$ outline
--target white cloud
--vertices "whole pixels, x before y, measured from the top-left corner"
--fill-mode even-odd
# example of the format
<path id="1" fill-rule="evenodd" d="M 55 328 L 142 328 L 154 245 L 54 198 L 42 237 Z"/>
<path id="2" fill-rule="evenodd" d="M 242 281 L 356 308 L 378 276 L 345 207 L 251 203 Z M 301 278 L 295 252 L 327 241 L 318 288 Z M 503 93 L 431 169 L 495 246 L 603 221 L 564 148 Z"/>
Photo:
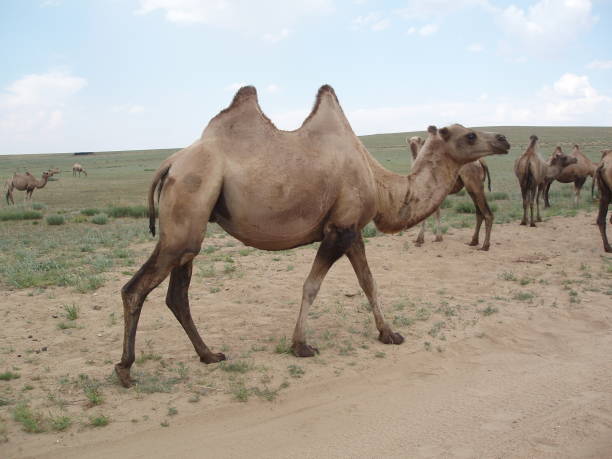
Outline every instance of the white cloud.
<path id="1" fill-rule="evenodd" d="M 284 28 L 279 31 L 275 33 L 266 33 L 262 35 L 263 40 L 269 43 L 273 44 L 285 39 L 286 38 L 290 35 L 290 30 L 286 28 Z"/>
<path id="2" fill-rule="evenodd" d="M 87 85 L 87 80 L 61 71 L 54 71 L 42 74 L 30 74 L 8 85 L 0 94 L 0 136 L 6 143 L 17 142 L 26 138 L 38 135 L 42 132 L 56 131 L 63 125 L 64 113 L 67 103 L 71 97 Z"/>
<path id="3" fill-rule="evenodd" d="M 484 46 L 482 44 L 478 43 L 472 43 L 474 44 L 470 44 L 466 49 L 470 52 L 475 53 L 479 53 L 483 51 L 484 50 Z"/>
<path id="4" fill-rule="evenodd" d="M 448 15 L 465 8 L 472 7 L 482 7 L 490 10 L 489 2 L 486 0 L 429 0 L 425 1 L 419 0 L 408 0 L 405 7 L 395 11 L 398 15 L 406 19 L 428 20 L 432 18 L 438 18 L 442 16 Z"/>
<path id="5" fill-rule="evenodd" d="M 427 24 L 418 29 L 418 31 L 419 35 L 424 36 L 429 36 L 435 34 L 438 30 L 438 26 L 434 24 Z"/>
<path id="6" fill-rule="evenodd" d="M 525 9 L 512 5 L 496 12 L 496 19 L 506 36 L 501 49 L 511 54 L 518 52 L 532 54 L 553 54 L 563 52 L 564 46 L 569 44 L 581 33 L 588 29 L 596 22 L 596 18 L 592 13 L 592 5 L 590 0 L 542 0 Z"/>
<path id="7" fill-rule="evenodd" d="M 45 0 L 39 5 L 42 7 L 56 7 L 60 5 L 61 4 L 61 0 Z"/>
<path id="8" fill-rule="evenodd" d="M 597 60 L 590 62 L 587 67 L 591 69 L 612 69 L 612 60 Z"/>
<path id="9" fill-rule="evenodd" d="M 270 93 L 275 93 L 279 91 L 280 87 L 277 85 L 273 83 L 272 83 L 268 85 L 267 84 L 266 91 Z"/>
<path id="10" fill-rule="evenodd" d="M 308 17 L 325 15 L 334 11 L 333 0 L 261 0 L 257 1 L 245 0 L 140 0 L 136 14 L 143 15 L 158 11 L 162 11 L 169 22 L 185 25 L 201 24 L 209 26 L 237 31 L 253 36 L 258 36 L 271 43 L 275 43 L 287 37 L 291 28 L 298 22 Z"/>
<path id="11" fill-rule="evenodd" d="M 142 113 L 146 110 L 145 109 L 142 105 L 134 104 L 121 104 L 123 105 L 118 105 L 111 108 L 111 111 L 118 113 L 138 114 Z"/>
<path id="12" fill-rule="evenodd" d="M 391 23 L 389 19 L 383 16 L 383 14 L 379 12 L 371 12 L 363 16 L 359 16 L 353 20 L 353 29 L 363 29 L 367 28 L 373 31 L 381 31 L 386 29 L 390 27 Z"/>
<path id="13" fill-rule="evenodd" d="M 416 33 L 417 31 L 417 29 L 413 26 L 409 28 L 406 32 L 407 34 L 411 35 Z"/>

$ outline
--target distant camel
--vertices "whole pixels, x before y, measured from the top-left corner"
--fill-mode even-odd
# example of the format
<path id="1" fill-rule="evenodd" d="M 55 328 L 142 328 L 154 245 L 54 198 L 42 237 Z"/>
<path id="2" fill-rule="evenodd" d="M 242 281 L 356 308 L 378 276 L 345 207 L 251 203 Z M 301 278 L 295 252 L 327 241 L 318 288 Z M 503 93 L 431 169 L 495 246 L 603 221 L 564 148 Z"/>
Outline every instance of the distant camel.
<path id="1" fill-rule="evenodd" d="M 490 238 L 493 221 L 494 216 L 488 205 L 485 192 L 484 183 L 488 177 L 488 188 L 491 192 L 491 181 L 488 167 L 483 158 L 464 165 L 460 168 L 458 177 L 452 189 L 448 194 L 455 194 L 462 190 L 464 187 L 473 201 L 476 212 L 476 227 L 471 242 L 467 245 L 476 246 L 479 244 L 479 233 L 483 220 L 485 221 L 485 238 L 481 250 L 487 251 L 490 247 Z M 419 151 L 424 142 L 420 136 L 414 136 L 406 140 L 410 147 L 413 159 L 415 162 Z M 442 241 L 440 218 L 440 207 L 435 212 L 436 225 L 435 230 L 435 242 Z M 426 220 L 423 220 L 415 244 L 417 246 L 421 246 L 424 242 L 424 235 L 426 227 Z"/>
<path id="2" fill-rule="evenodd" d="M 79 177 L 83 172 L 87 177 L 87 173 L 83 166 L 78 163 L 75 163 L 73 166 L 72 170 L 73 172 L 73 176 L 76 176 L 77 172 L 78 172 Z"/>
<path id="3" fill-rule="evenodd" d="M 58 168 L 57 167 L 53 168 L 49 168 L 48 170 L 49 174 L 49 177 L 53 177 L 52 176 L 60 173 L 62 171 Z"/>
<path id="4" fill-rule="evenodd" d="M 533 209 L 535 200 L 537 208 L 537 221 L 541 222 L 539 199 L 541 193 L 546 179 L 553 179 L 557 177 L 565 167 L 577 162 L 576 157 L 570 157 L 564 154 L 558 146 L 547 164 L 536 151 L 536 145 L 538 140 L 538 136 L 532 135 L 526 151 L 516 160 L 514 169 L 520 185 L 523 201 L 523 217 L 521 221 L 521 225 L 527 225 L 527 207 L 530 206 L 530 227 L 536 227 Z"/>
<path id="5" fill-rule="evenodd" d="M 600 191 L 600 196 L 599 211 L 597 221 L 603 242 L 604 250 L 609 253 L 612 252 L 612 249 L 608 241 L 606 230 L 606 218 L 609 204 L 612 200 L 612 150 L 604 150 L 602 153 L 602 158 L 600 164 L 596 170 L 594 179 L 596 180 Z M 609 222 L 612 224 L 612 214 Z"/>
<path id="6" fill-rule="evenodd" d="M 299 129 L 292 131 L 280 131 L 261 111 L 254 86 L 243 87 L 236 94 L 230 106 L 212 119 L 196 142 L 169 157 L 156 172 L 149 190 L 150 230 L 155 233 L 155 213 L 154 198 L 158 189 L 160 238 L 149 259 L 122 289 L 124 312 L 124 341 L 122 359 L 115 367 L 121 385 L 131 385 L 130 369 L 135 359 L 135 340 L 138 321 L 145 297 L 170 274 L 166 303 L 185 330 L 202 362 L 211 363 L 225 360 L 225 354 L 211 352 L 199 335 L 189 310 L 188 292 L 194 258 L 200 251 L 208 221 L 213 221 L 246 245 L 265 250 L 286 250 L 320 241 L 313 266 L 304 284 L 301 306 L 292 341 L 291 351 L 298 357 L 313 357 L 318 350 L 306 342 L 305 328 L 309 310 L 329 269 L 341 257 L 346 254 L 369 301 L 381 343 L 401 344 L 405 338 L 392 330 L 380 308 L 376 286 L 368 265 L 361 231 L 372 219 L 378 229 L 386 233 L 394 233 L 415 225 L 435 211 L 453 186 L 461 165 L 487 155 L 508 153 L 510 146 L 503 135 L 476 131 L 456 124 L 439 130 L 431 125 L 423 151 L 407 177 L 385 170 L 370 154 L 353 131 L 332 88 L 326 85 L 320 88 L 312 111 Z"/>
<path id="7" fill-rule="evenodd" d="M 7 180 L 6 185 L 6 196 L 7 204 L 14 204 L 13 194 L 13 190 L 26 191 L 24 201 L 30 199 L 31 199 L 33 191 L 37 188 L 43 188 L 47 183 L 48 179 L 51 174 L 47 171 L 42 173 L 42 177 L 39 181 L 31 174 L 28 171 L 23 174 L 15 173 L 12 178 Z"/>
<path id="8" fill-rule="evenodd" d="M 592 161 L 580 151 L 579 145 L 575 144 L 570 157 L 576 157 L 577 163 L 564 168 L 556 179 L 558 181 L 562 183 L 574 183 L 575 201 L 575 206 L 578 207 L 580 194 L 582 188 L 586 180 L 589 175 L 595 183 L 594 174 L 598 164 Z M 555 179 L 547 178 L 544 187 L 543 195 L 545 208 L 550 207 L 549 196 L 549 192 L 551 185 Z"/>

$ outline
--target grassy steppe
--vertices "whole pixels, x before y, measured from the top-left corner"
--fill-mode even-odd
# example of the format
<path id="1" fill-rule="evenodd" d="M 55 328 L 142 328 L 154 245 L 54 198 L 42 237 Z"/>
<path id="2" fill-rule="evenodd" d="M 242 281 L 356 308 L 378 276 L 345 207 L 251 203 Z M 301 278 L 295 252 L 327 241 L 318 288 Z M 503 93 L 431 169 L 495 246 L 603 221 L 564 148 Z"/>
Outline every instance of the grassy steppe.
<path id="1" fill-rule="evenodd" d="M 0 156 L 0 177 L 9 178 L 13 172 L 27 170 L 38 176 L 45 169 L 56 167 L 61 170 L 44 189 L 34 191 L 34 203 L 8 210 L 5 202 L 0 210 L 0 273 L 2 286 L 10 288 L 45 287 L 54 285 L 74 287 L 79 293 L 94 290 L 104 284 L 104 273 L 114 267 L 125 267 L 126 272 L 135 270 L 134 243 L 149 241 L 146 222 L 138 217 L 143 217 L 147 190 L 153 173 L 164 159 L 175 151 L 166 149 L 116 152 L 97 152 L 93 155 L 52 154 Z M 540 152 L 547 157 L 558 143 L 569 153 L 573 144 L 578 143 L 585 154 L 596 162 L 600 156 L 599 150 L 612 147 L 612 128 L 584 127 L 497 127 L 482 128 L 504 133 L 513 146 L 510 155 L 489 158 L 488 163 L 492 174 L 493 190 L 489 197 L 497 224 L 517 220 L 521 214 L 520 194 L 513 171 L 514 160 L 524 150 L 528 137 L 535 132 L 540 138 Z M 371 153 L 388 169 L 401 173 L 408 173 L 410 166 L 409 154 L 404 140 L 407 136 L 424 135 L 424 131 L 362 136 L 362 140 Z M 461 193 L 447 199 L 443 206 L 443 232 L 450 227 L 471 227 L 475 222 L 470 198 Z M 556 184 L 552 188 L 551 199 L 553 207 L 542 214 L 544 218 L 554 215 L 575 215 L 577 210 L 572 207 L 572 185 Z M 72 177 L 71 166 L 78 160 L 90 174 L 86 177 Z M 590 180 L 583 191 L 581 208 L 591 210 L 595 207 L 589 196 Z M 212 224 L 208 232 L 221 233 L 220 229 Z M 16 192 L 16 202 L 23 201 L 23 192 Z M 377 231 L 368 227 L 367 236 L 375 236 Z"/>

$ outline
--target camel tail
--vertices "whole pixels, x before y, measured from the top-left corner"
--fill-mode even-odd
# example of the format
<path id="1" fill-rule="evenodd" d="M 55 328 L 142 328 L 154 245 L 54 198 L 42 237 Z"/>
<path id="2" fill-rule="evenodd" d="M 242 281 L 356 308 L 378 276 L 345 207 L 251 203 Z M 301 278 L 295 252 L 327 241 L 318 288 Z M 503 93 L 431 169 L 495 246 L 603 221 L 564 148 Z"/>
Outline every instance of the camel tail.
<path id="1" fill-rule="evenodd" d="M 488 183 L 488 191 L 491 192 L 491 178 L 489 169 L 487 165 L 484 161 L 482 161 L 480 162 L 485 172 L 485 175 L 487 179 Z"/>
<path id="2" fill-rule="evenodd" d="M 148 202 L 149 224 L 149 228 L 152 235 L 155 236 L 156 232 L 155 221 L 156 217 L 155 200 L 155 192 L 158 188 L 158 203 L 159 201 L 159 197 L 161 193 L 163 185 L 163 182 L 169 171 L 171 165 L 167 165 L 159 169 L 156 173 L 150 186 L 148 194 Z"/>

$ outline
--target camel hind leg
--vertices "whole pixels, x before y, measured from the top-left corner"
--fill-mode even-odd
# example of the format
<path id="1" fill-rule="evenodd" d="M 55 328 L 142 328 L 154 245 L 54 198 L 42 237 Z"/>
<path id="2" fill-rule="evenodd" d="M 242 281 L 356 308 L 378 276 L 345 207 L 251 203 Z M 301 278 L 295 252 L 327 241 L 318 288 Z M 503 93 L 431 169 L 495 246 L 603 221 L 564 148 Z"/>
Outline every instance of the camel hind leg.
<path id="1" fill-rule="evenodd" d="M 475 231 L 471 242 L 468 244 L 472 246 L 477 246 L 479 242 L 479 234 L 482 222 L 485 221 L 485 238 L 482 246 L 480 250 L 488 251 L 490 247 L 490 239 L 494 216 L 489 206 L 483 188 L 481 193 L 468 192 L 474 203 L 476 210 L 476 215 L 477 221 Z"/>
<path id="2" fill-rule="evenodd" d="M 171 275 L 166 300 L 167 305 L 184 329 L 192 343 L 201 361 L 205 363 L 215 363 L 225 359 L 225 355 L 221 353 L 213 354 L 206 345 L 199 334 L 193 321 L 190 311 L 188 295 L 188 289 L 190 284 L 192 273 L 193 261 L 191 260 L 186 263 L 173 269 Z"/>
<path id="3" fill-rule="evenodd" d="M 414 242 L 417 247 L 420 247 L 424 242 L 424 236 L 426 228 L 426 219 L 421 222 L 421 223 L 419 232 Z"/>
<path id="4" fill-rule="evenodd" d="M 582 177 L 584 178 L 579 178 L 575 181 L 574 182 L 574 193 L 575 191 L 574 204 L 577 209 L 579 206 L 581 189 L 586 181 L 586 177 Z"/>
<path id="5" fill-rule="evenodd" d="M 600 198 L 599 209 L 597 220 L 597 224 L 599 228 L 605 252 L 612 253 L 612 248 L 609 243 L 606 230 L 606 218 L 609 205 L 612 200 L 612 190 L 607 185 L 601 177 L 599 177 Z M 612 215 L 609 222 L 612 224 Z"/>
<path id="6" fill-rule="evenodd" d="M 441 242 L 443 239 L 442 234 L 440 217 L 441 215 L 440 208 L 438 208 L 435 213 L 435 222 L 436 226 L 435 231 L 435 238 L 434 242 Z"/>

